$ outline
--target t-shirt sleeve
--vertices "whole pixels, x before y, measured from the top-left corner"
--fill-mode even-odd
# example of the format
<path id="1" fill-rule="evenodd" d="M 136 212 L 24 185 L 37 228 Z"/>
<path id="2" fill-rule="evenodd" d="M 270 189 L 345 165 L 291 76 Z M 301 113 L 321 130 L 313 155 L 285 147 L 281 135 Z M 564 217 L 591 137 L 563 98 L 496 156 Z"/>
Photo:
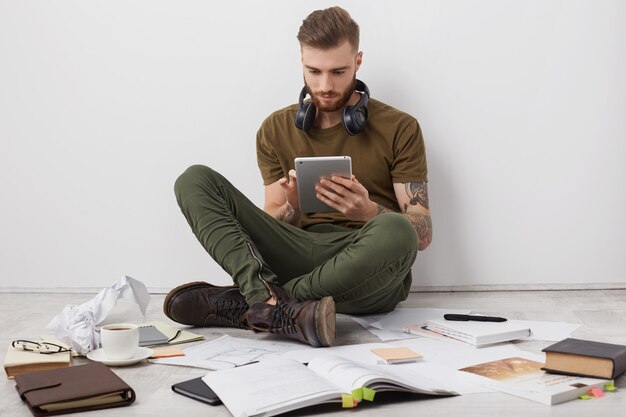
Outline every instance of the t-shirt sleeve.
<path id="1" fill-rule="evenodd" d="M 421 129 L 417 120 L 413 119 L 399 133 L 394 143 L 394 158 L 392 163 L 390 172 L 394 183 L 423 182 L 427 182 L 427 166 L 424 142 Z"/>
<path id="2" fill-rule="evenodd" d="M 256 144 L 257 158 L 257 162 L 263 181 L 263 185 L 269 185 L 280 179 L 284 176 L 283 170 L 281 166 L 273 145 L 270 141 L 271 133 L 270 124 L 267 119 L 263 123 L 257 133 Z"/>

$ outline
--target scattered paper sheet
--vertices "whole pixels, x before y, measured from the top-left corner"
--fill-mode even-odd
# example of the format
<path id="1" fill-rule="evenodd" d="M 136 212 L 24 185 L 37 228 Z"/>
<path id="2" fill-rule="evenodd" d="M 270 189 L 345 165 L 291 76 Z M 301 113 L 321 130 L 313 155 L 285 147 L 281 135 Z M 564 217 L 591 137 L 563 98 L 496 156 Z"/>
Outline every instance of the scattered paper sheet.
<path id="1" fill-rule="evenodd" d="M 399 308 L 389 313 L 382 315 L 358 316 L 351 316 L 351 318 L 383 341 L 406 339 L 411 339 L 419 336 L 411 334 L 402 331 L 405 325 L 413 323 L 422 323 L 432 319 L 443 318 L 443 314 L 451 313 L 456 314 L 467 314 L 471 311 L 468 309 L 451 309 L 429 308 Z"/>
<path id="2" fill-rule="evenodd" d="M 108 312 L 114 307 L 118 300 L 124 299 L 130 303 L 138 305 L 141 312 L 144 316 L 150 299 L 148 291 L 143 283 L 128 276 L 124 276 L 110 287 L 102 290 L 91 300 L 81 305 L 66 305 L 62 312 L 54 317 L 47 326 L 48 330 L 53 331 L 58 339 L 71 345 L 74 350 L 80 355 L 85 355 L 89 352 L 98 348 L 100 343 L 100 336 L 95 327 L 105 320 Z"/>
<path id="3" fill-rule="evenodd" d="M 274 358 L 287 351 L 299 349 L 315 349 L 298 342 L 250 339 L 232 337 L 227 334 L 221 337 L 183 350 L 185 356 L 168 358 L 148 359 L 153 363 L 184 366 L 197 367 L 212 370 L 228 369 L 263 360 Z"/>

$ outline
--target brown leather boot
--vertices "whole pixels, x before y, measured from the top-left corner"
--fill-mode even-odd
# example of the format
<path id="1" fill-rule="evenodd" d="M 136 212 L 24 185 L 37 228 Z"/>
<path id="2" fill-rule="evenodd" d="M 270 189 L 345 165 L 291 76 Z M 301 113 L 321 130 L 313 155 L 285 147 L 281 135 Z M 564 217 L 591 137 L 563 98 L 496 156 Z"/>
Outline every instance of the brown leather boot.
<path id="1" fill-rule="evenodd" d="M 244 297 L 240 292 L 238 287 L 232 286 L 223 287 L 215 286 L 205 282 L 191 282 L 177 287 L 170 291 L 164 300 L 163 309 L 166 316 L 179 323 L 201 327 L 211 327 L 215 326 L 243 328 L 248 329 L 249 327 L 246 321 L 246 313 L 249 307 Z"/>
<path id="2" fill-rule="evenodd" d="M 273 305 L 262 303 L 256 303 L 251 305 L 247 313 L 247 320 L 252 330 L 281 334 L 301 341 L 315 347 L 326 346 L 332 346 L 335 338 L 335 305 L 332 297 L 325 297 L 318 301 L 310 300 L 299 302 L 286 296 L 285 291 L 276 291 L 277 304 Z M 276 290 L 275 286 L 271 285 L 272 290 Z"/>

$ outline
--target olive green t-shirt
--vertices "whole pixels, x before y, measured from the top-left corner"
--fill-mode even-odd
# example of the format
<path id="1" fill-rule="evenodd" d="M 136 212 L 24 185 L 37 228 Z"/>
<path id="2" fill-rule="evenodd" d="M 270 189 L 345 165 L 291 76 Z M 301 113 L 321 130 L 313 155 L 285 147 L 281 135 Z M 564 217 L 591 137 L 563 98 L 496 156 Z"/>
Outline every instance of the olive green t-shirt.
<path id="1" fill-rule="evenodd" d="M 294 168 L 294 158 L 299 157 L 322 156 L 339 156 L 346 155 L 352 157 L 352 173 L 368 191 L 371 200 L 380 205 L 398 212 L 400 211 L 392 183 L 427 182 L 427 169 L 425 149 L 421 130 L 416 118 L 374 99 L 368 101 L 368 118 L 366 126 L 362 132 L 353 136 L 349 135 L 341 123 L 330 128 L 324 129 L 313 128 L 307 133 L 295 127 L 294 119 L 297 108 L 295 104 L 275 112 L 263 122 L 257 134 L 257 159 L 264 185 L 269 185 L 288 175 L 289 170 Z M 331 223 L 359 229 L 364 223 L 348 220 L 342 213 L 315 213 L 303 214 L 302 221 L 303 228 L 317 223 Z"/>

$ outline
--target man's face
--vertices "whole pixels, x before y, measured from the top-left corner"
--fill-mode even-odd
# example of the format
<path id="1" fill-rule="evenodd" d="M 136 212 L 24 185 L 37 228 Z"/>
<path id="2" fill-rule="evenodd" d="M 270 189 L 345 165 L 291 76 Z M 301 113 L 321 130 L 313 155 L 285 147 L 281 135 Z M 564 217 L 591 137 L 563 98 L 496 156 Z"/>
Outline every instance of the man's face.
<path id="1" fill-rule="evenodd" d="M 362 61 L 362 52 L 355 53 L 354 48 L 348 41 L 344 41 L 340 46 L 327 50 L 317 49 L 303 45 L 301 49 L 302 53 L 302 62 L 304 69 L 304 75 L 305 85 L 318 111 L 333 112 L 342 109 L 352 96 L 355 87 L 356 73 Z"/>

